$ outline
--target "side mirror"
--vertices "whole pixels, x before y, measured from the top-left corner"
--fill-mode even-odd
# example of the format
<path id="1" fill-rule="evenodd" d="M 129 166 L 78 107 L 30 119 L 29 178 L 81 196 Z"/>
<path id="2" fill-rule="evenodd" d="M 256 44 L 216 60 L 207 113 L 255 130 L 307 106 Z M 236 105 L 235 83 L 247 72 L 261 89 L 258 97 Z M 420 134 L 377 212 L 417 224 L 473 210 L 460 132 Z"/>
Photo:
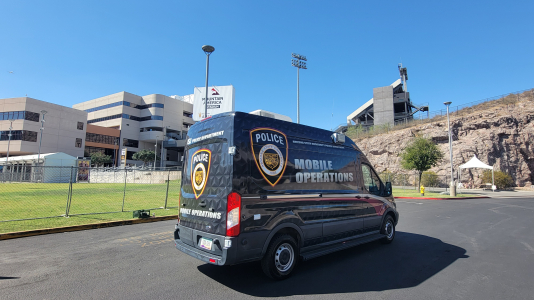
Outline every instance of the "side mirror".
<path id="1" fill-rule="evenodd" d="M 386 182 L 385 185 L 385 190 L 386 196 L 388 196 L 392 195 L 392 186 L 391 182 Z"/>

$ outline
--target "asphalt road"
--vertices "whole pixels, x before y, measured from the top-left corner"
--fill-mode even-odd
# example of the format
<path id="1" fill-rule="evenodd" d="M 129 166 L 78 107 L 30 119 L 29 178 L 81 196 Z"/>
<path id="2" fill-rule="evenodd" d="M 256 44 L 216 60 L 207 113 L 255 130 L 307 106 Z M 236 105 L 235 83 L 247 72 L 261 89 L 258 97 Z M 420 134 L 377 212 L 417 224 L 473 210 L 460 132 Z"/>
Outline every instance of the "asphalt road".
<path id="1" fill-rule="evenodd" d="M 401 216 L 395 241 L 389 246 L 376 242 L 301 263 L 292 278 L 282 282 L 272 282 L 264 276 L 258 263 L 226 267 L 219 267 L 205 264 L 176 250 L 172 238 L 175 221 L 169 221 L 31 237 L 0 241 L 0 299 L 242 299 L 254 297 L 271 297 L 333 299 L 531 299 L 534 294 L 534 199 L 521 197 L 446 201 L 398 200 L 398 206 Z"/>

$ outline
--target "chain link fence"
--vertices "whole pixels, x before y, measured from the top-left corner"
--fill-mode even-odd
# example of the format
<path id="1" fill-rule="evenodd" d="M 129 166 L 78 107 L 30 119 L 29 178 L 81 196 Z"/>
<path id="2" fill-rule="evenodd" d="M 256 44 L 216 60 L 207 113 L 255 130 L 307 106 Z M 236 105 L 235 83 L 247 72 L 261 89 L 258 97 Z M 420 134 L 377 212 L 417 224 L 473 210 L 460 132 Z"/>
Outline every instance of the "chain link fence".
<path id="1" fill-rule="evenodd" d="M 391 182 L 394 189 L 413 190 L 420 190 L 418 173 L 394 173 L 385 171 L 378 175 L 383 182 Z M 450 175 L 439 175 L 432 173 L 423 173 L 421 179 L 421 185 L 425 186 L 425 191 L 430 192 L 449 192 L 451 177 Z M 475 189 L 484 189 L 491 190 L 493 184 L 489 182 L 482 182 L 478 184 L 468 179 L 464 180 L 463 179 L 459 185 L 457 175 L 456 173 L 454 179 L 457 186 L 457 192 L 463 191 L 467 191 Z"/>
<path id="2" fill-rule="evenodd" d="M 2 207 L 0 218 L 0 233 L 59 227 L 131 219 L 135 210 L 150 210 L 151 215 L 158 216 L 177 215 L 181 177 L 181 171 L 176 169 L 118 169 L 108 168 L 66 167 L 14 166 L 0 170 L 0 203 Z"/>
<path id="3" fill-rule="evenodd" d="M 412 190 L 419 190 L 419 176 L 417 173 L 413 173 L 401 174 L 389 172 L 382 172 L 379 176 L 383 182 L 391 182 L 393 187 L 397 189 Z M 423 173 L 421 179 L 421 183 L 425 188 L 426 191 L 431 192 L 447 192 L 449 188 L 451 177 L 446 175 L 442 175 Z"/>

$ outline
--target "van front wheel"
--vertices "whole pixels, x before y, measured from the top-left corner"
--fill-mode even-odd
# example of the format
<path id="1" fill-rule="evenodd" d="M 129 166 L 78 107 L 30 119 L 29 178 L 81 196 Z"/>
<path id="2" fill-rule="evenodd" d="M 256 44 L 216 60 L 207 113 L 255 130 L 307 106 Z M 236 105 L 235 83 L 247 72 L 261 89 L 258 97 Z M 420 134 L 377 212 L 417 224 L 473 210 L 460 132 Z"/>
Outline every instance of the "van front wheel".
<path id="1" fill-rule="evenodd" d="M 381 239 L 382 243 L 386 244 L 390 244 L 394 239 L 395 235 L 395 225 L 394 221 L 392 217 L 388 215 L 385 219 L 381 229 L 381 233 L 385 235 L 385 237 Z"/>
<path id="2" fill-rule="evenodd" d="M 299 256 L 299 251 L 296 240 L 292 236 L 285 234 L 281 234 L 276 236 L 275 236 L 269 245 L 268 249 L 261 262 L 262 268 L 265 274 L 269 277 L 276 280 L 282 280 L 288 278 L 295 267 Z"/>

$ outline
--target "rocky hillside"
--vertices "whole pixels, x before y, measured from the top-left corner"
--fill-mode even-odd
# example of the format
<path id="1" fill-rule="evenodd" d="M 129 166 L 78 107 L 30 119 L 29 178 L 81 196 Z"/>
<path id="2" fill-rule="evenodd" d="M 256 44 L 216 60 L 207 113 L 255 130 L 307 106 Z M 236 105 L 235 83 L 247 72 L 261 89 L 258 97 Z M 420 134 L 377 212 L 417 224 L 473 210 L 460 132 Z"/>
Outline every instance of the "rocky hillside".
<path id="1" fill-rule="evenodd" d="M 498 105 L 482 110 L 474 108 L 464 111 L 462 116 L 452 116 L 451 121 L 453 136 L 453 161 L 455 173 L 459 166 L 472 158 L 474 154 L 484 163 L 495 166 L 496 170 L 504 171 L 512 176 L 516 185 L 521 187 L 528 186 L 534 183 L 534 100 L 531 91 L 520 95 L 520 100 L 515 103 Z M 446 117 L 433 118 L 431 122 L 392 132 L 358 140 L 347 133 L 349 137 L 353 138 L 372 163 L 378 172 L 389 171 L 395 173 L 408 173 L 401 168 L 399 155 L 415 136 L 420 135 L 433 140 L 443 152 L 445 157 L 439 165 L 430 170 L 440 175 L 450 175 L 450 160 Z M 478 169 L 462 170 L 461 178 L 463 183 L 470 180 L 476 184 L 482 183 L 479 177 L 484 170 Z"/>

